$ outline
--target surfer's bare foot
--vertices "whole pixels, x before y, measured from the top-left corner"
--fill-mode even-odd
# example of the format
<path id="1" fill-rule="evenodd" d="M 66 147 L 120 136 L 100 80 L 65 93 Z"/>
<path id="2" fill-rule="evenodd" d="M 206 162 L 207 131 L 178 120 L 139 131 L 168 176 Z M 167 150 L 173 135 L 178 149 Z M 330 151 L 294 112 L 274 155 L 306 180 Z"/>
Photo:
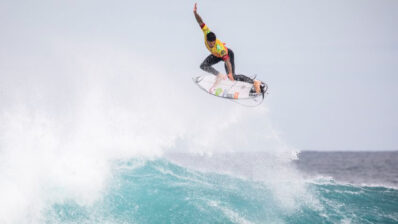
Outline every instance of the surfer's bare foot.
<path id="1" fill-rule="evenodd" d="M 253 84 L 255 89 L 255 90 L 257 94 L 261 93 L 261 87 L 260 89 L 261 81 L 256 80 L 255 79 Z"/>

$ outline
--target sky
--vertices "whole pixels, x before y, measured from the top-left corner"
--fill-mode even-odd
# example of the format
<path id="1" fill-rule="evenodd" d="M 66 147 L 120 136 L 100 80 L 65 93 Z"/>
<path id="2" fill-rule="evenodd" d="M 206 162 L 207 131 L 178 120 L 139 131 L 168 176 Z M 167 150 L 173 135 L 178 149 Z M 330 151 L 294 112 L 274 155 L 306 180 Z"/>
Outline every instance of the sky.
<path id="1" fill-rule="evenodd" d="M 9 126 L 9 117 L 23 111 L 24 117 L 36 117 L 37 110 L 46 118 L 53 119 L 67 126 L 78 121 L 87 122 L 85 127 L 96 126 L 99 120 L 93 118 L 104 101 L 110 102 L 102 111 L 113 116 L 111 126 L 127 123 L 129 113 L 135 115 L 135 119 L 148 121 L 139 125 L 141 131 L 150 132 L 157 136 L 163 135 L 165 144 L 183 144 L 184 130 L 197 129 L 195 133 L 187 132 L 192 136 L 204 131 L 194 125 L 205 125 L 199 119 L 211 120 L 213 126 L 224 125 L 245 131 L 231 136 L 251 135 L 272 129 L 269 133 L 275 134 L 287 144 L 302 150 L 398 150 L 398 88 L 398 2 L 394 0 L 367 0 L 241 1 L 198 1 L 198 12 L 209 27 L 235 54 L 236 73 L 255 75 L 269 85 L 269 94 L 260 107 L 247 109 L 203 94 L 192 82 L 191 77 L 206 74 L 198 67 L 209 53 L 204 45 L 202 33 L 192 13 L 194 1 L 95 1 L 91 0 L 75 1 L 6 1 L 0 1 L 0 112 L 4 115 L 1 119 L 3 134 Z M 140 135 L 138 131 L 125 136 L 125 142 L 134 134 Z M 129 132 L 121 128 L 116 128 L 119 134 Z M 220 63 L 215 67 L 221 71 L 224 65 Z M 149 142 L 153 141 L 151 137 L 142 137 Z M 247 145 L 252 146 L 257 142 L 251 140 Z M 116 108 L 123 108 L 123 112 L 116 112 Z M 159 125 L 155 130 L 148 126 Z M 16 116 L 15 121 L 20 121 L 21 117 Z"/>

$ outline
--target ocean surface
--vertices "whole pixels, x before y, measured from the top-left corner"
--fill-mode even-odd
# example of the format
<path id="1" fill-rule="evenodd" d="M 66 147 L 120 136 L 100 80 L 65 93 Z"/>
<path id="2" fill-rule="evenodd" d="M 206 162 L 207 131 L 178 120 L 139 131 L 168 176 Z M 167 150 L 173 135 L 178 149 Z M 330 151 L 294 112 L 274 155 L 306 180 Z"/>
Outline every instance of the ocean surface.
<path id="1" fill-rule="evenodd" d="M 100 197 L 90 203 L 84 203 L 73 197 L 50 204 L 42 212 L 40 223 L 68 223 L 72 224 L 113 223 L 266 223 L 398 223 L 398 152 L 301 152 L 297 159 L 290 160 L 283 156 L 264 153 L 230 153 L 214 155 L 204 155 L 177 153 L 171 153 L 154 159 L 132 159 L 124 161 L 118 160 L 112 162 L 111 176 Z"/>
<path id="2" fill-rule="evenodd" d="M 359 185 L 367 185 L 386 186 L 398 188 L 398 151 L 388 152 L 316 152 L 306 151 L 299 154 L 299 160 L 295 160 L 294 162 L 298 169 L 309 176 L 326 176 L 330 177 L 336 181 Z"/>

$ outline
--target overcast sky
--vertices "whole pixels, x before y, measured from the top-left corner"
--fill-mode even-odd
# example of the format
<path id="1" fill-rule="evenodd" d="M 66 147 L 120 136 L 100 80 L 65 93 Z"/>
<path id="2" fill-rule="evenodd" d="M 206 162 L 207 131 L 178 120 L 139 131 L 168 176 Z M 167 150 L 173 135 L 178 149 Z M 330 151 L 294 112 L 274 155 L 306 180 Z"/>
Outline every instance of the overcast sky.
<path id="1" fill-rule="evenodd" d="M 204 21 L 235 54 L 236 73 L 255 75 L 269 84 L 269 95 L 261 106 L 250 110 L 246 115 L 256 114 L 255 110 L 267 110 L 267 120 L 258 122 L 271 123 L 273 128 L 287 144 L 305 150 L 398 150 L 398 0 L 357 0 L 245 1 L 213 0 L 209 1 L 198 1 L 198 11 Z M 84 90 L 97 84 L 96 75 L 106 71 L 107 88 L 111 91 L 146 86 L 146 90 L 141 92 L 143 97 L 156 97 L 165 103 L 156 108 L 175 107 L 178 112 L 195 113 L 224 118 L 215 112 L 239 110 L 239 116 L 245 116 L 242 110 L 200 92 L 192 82 L 191 76 L 205 74 L 198 66 L 209 53 L 203 44 L 203 36 L 192 13 L 194 1 L 177 0 L 173 1 L 96 1 L 92 0 L 72 1 L 22 1 L 1 0 L 0 5 L 0 106 L 2 113 L 12 110 L 16 103 L 43 108 L 51 114 L 65 113 Z M 160 83 L 173 86 L 168 94 L 155 92 L 147 82 L 134 78 L 148 75 L 158 77 Z M 261 131 L 263 126 L 245 122 L 247 126 L 247 133 Z M 155 116 L 162 113 L 162 109 L 145 108 Z M 185 119 L 179 126 L 191 126 L 190 119 Z M 130 104 L 129 96 L 125 96 L 120 104 Z M 190 108 L 183 108 L 178 102 L 189 102 Z M 131 73 L 138 66 L 142 72 Z M 223 63 L 216 66 L 223 71 Z M 134 61 L 124 63 L 133 57 Z M 124 61 L 119 64 L 110 61 Z M 178 117 L 172 117 L 177 124 Z"/>

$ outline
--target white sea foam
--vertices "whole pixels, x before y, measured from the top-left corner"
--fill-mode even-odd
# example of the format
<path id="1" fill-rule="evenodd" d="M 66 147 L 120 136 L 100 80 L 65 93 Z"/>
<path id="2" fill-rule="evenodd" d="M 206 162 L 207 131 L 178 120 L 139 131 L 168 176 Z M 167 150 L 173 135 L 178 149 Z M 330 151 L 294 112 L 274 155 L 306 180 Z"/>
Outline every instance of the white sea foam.
<path id="1" fill-rule="evenodd" d="M 295 150 L 284 143 L 267 118 L 267 109 L 265 105 L 256 109 L 243 107 L 205 95 L 191 83 L 190 74 L 178 75 L 161 67 L 154 68 L 154 63 L 149 60 L 140 59 L 119 49 L 109 48 L 106 44 L 69 42 L 63 40 L 61 44 L 54 44 L 52 54 L 60 58 L 29 58 L 38 68 L 45 67 L 50 59 L 66 68 L 62 71 L 53 70 L 33 71 L 22 67 L 15 71 L 15 77 L 1 77 L 8 86 L 6 95 L 2 95 L 0 122 L 0 208 L 0 223 L 40 223 L 44 210 L 54 203 L 72 200 L 81 205 L 89 205 L 100 199 L 112 174 L 110 161 L 138 156 L 152 158 L 160 156 L 166 151 L 186 151 L 196 154 L 210 155 L 225 152 L 268 150 L 270 159 L 255 162 L 253 176 L 271 186 L 278 198 L 288 207 L 296 208 L 298 202 L 297 195 L 304 195 L 305 189 L 294 170 L 283 166 L 295 157 Z M 252 163 L 253 161 L 231 160 L 226 162 L 242 167 Z M 21 82 L 20 78 L 27 76 L 27 80 Z M 228 172 L 222 165 L 220 170 Z"/>
<path id="2" fill-rule="evenodd" d="M 89 205 L 100 198 L 110 175 L 110 160 L 137 156 L 152 157 L 161 155 L 163 148 L 170 147 L 177 137 L 181 135 L 183 127 L 176 116 L 180 115 L 161 98 L 159 94 L 148 91 L 148 86 L 159 91 L 171 91 L 172 87 L 165 84 L 166 77 L 152 75 L 161 73 L 146 67 L 130 55 L 118 54 L 113 49 L 102 50 L 99 55 L 106 55 L 106 59 L 98 55 L 93 46 L 89 47 L 64 46 L 61 51 L 73 59 L 73 66 L 69 67 L 68 78 L 63 77 L 59 79 L 66 79 L 70 86 L 57 82 L 56 74 L 42 74 L 38 72 L 30 75 L 38 79 L 29 83 L 17 83 L 15 79 L 8 82 L 15 85 L 15 89 L 8 92 L 7 104 L 2 104 L 0 118 L 1 127 L 0 138 L 0 195 L 1 199 L 0 223 L 40 223 L 43 210 L 53 203 L 71 199 L 82 205 Z M 30 73 L 22 69 L 20 73 Z M 38 61 L 38 66 L 44 62 Z"/>
<path id="3" fill-rule="evenodd" d="M 208 205 L 212 207 L 214 207 L 220 210 L 225 216 L 229 218 L 229 219 L 232 223 L 247 224 L 252 224 L 252 222 L 251 222 L 238 214 L 238 213 L 224 206 L 220 205 L 220 203 L 216 201 L 210 200 L 212 201 L 208 201 Z"/>
<path id="4" fill-rule="evenodd" d="M 336 180 L 332 177 L 327 175 L 309 175 L 307 174 L 303 176 L 305 180 L 305 182 L 312 184 L 325 185 L 338 185 L 343 186 L 362 187 L 381 187 L 391 189 L 398 190 L 398 187 L 396 186 L 391 185 L 387 184 L 369 183 L 353 183 L 348 181 Z"/>

